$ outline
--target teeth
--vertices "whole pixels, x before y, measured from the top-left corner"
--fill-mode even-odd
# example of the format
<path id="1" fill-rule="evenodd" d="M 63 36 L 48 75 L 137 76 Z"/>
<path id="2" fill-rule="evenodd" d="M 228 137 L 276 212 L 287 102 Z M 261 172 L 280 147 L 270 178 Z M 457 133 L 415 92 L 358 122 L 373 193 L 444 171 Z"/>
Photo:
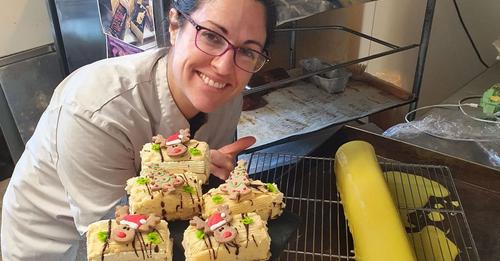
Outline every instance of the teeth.
<path id="1" fill-rule="evenodd" d="M 199 73 L 199 75 L 205 84 L 206 84 L 212 87 L 221 89 L 222 88 L 223 88 L 227 85 L 224 83 L 220 83 L 215 81 L 204 74 L 203 73 Z"/>

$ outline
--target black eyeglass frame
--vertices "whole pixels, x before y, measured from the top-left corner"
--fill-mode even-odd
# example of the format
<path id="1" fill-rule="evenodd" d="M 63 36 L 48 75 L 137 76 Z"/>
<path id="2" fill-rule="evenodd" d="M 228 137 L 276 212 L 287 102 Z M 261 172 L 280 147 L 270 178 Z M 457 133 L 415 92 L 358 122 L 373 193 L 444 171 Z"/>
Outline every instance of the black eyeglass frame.
<path id="1" fill-rule="evenodd" d="M 208 28 L 202 26 L 198 24 L 188 15 L 181 11 L 177 10 L 180 14 L 190 22 L 195 28 L 197 32 L 196 33 L 195 45 L 199 50 L 208 55 L 216 57 L 221 56 L 226 53 L 229 49 L 233 49 L 233 61 L 236 66 L 242 70 L 251 73 L 255 73 L 259 71 L 266 63 L 270 61 L 270 58 L 268 54 L 267 50 L 263 50 L 266 54 L 250 48 L 237 47 L 222 35 Z M 199 47 L 197 42 L 198 34 L 201 30 L 206 30 L 219 36 L 227 42 L 228 46 L 223 52 L 217 55 L 211 54 L 203 50 Z M 256 70 L 250 71 L 239 66 L 236 60 L 236 54 L 239 49 L 247 49 L 255 52 L 265 58 L 263 63 Z"/>

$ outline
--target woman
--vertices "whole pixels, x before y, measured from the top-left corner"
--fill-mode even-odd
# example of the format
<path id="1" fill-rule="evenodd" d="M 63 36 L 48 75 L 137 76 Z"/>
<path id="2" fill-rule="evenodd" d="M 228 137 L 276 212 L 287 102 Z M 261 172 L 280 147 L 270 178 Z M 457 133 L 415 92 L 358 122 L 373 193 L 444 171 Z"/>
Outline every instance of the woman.
<path id="1" fill-rule="evenodd" d="M 253 73 L 260 69 L 267 60 L 265 53 L 275 22 L 275 13 L 270 0 L 174 0 L 169 14 L 171 47 L 168 51 L 163 49 L 102 61 L 83 67 L 66 78 L 56 89 L 50 102 L 14 171 L 3 202 L 1 238 L 3 260 L 74 260 L 80 235 L 85 232 L 89 224 L 102 218 L 125 194 L 124 188 L 126 180 L 136 175 L 140 167 L 139 151 L 144 143 L 149 142 L 152 136 L 159 133 L 167 135 L 189 126 L 195 139 L 207 141 L 212 148 L 220 148 L 211 152 L 213 174 L 223 179 L 227 178 L 234 156 L 255 142 L 255 138 L 247 137 L 225 146 L 232 140 L 241 109 L 241 92 Z"/>

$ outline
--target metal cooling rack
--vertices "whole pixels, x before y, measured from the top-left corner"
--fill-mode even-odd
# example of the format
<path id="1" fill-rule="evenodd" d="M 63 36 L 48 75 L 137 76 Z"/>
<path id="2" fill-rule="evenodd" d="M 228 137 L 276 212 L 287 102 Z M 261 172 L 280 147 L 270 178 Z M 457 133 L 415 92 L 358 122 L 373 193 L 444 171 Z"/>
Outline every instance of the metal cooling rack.
<path id="1" fill-rule="evenodd" d="M 290 240 L 285 250 L 277 260 L 355 260 L 352 239 L 336 187 L 333 172 L 333 159 L 269 153 L 253 153 L 249 160 L 248 171 L 252 178 L 276 183 L 285 196 L 286 210 L 298 215 L 301 221 L 296 233 Z M 426 205 L 422 208 L 405 208 L 403 202 L 397 202 L 400 209 L 413 210 L 409 221 L 417 227 L 411 229 L 407 228 L 407 232 L 415 232 L 427 225 L 432 225 L 444 231 L 449 239 L 461 250 L 455 260 L 479 260 L 479 256 L 476 248 L 455 186 L 450 172 L 447 167 L 393 163 L 383 161 L 379 163 L 384 171 L 397 171 L 415 174 L 439 183 L 449 190 L 450 195 L 444 198 L 431 197 Z M 450 248 L 440 244 L 437 256 L 423 256 L 418 260 L 443 260 Z M 445 217 L 443 221 L 437 222 L 430 220 L 426 215 L 431 212 L 439 212 Z M 415 189 L 409 193 L 420 193 L 419 189 Z M 435 204 L 441 204 L 443 208 L 436 209 Z M 459 206 L 454 205 L 450 202 L 459 202 Z M 411 241 L 415 249 L 416 242 Z M 423 233 L 421 236 L 430 236 Z"/>

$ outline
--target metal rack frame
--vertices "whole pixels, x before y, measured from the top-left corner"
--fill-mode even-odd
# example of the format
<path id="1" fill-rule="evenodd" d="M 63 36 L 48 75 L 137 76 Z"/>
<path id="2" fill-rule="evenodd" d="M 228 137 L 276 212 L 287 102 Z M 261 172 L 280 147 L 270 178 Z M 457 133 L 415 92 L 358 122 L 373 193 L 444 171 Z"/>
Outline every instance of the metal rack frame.
<path id="1" fill-rule="evenodd" d="M 335 180 L 333 173 L 333 159 L 327 158 L 297 156 L 284 154 L 262 153 L 256 153 L 251 156 L 248 165 L 248 170 L 252 178 L 261 180 L 265 182 L 274 182 L 285 195 L 286 211 L 290 211 L 301 218 L 301 224 L 282 255 L 273 259 L 281 260 L 354 260 L 353 243 L 342 208 L 342 203 L 336 189 Z M 397 202 L 399 209 L 413 211 L 412 222 L 416 222 L 416 228 L 411 231 L 407 228 L 407 232 L 415 232 L 423 227 L 432 225 L 447 233 L 447 236 L 461 251 L 455 260 L 479 260 L 479 256 L 455 186 L 450 171 L 447 167 L 426 165 L 404 164 L 382 159 L 381 166 L 384 171 L 395 171 L 411 173 L 439 183 L 448 189 L 450 195 L 444 198 L 431 197 L 423 208 L 407 208 L 404 202 Z M 419 256 L 419 260 L 440 260 L 450 255 L 450 245 L 439 244 L 439 250 L 437 256 Z M 427 214 L 433 212 L 439 212 L 446 218 L 438 223 L 427 218 Z M 421 193 L 419 189 L 410 192 L 413 201 L 414 194 Z M 437 203 L 444 204 L 443 208 L 434 208 Z M 458 206 L 451 205 L 453 201 L 459 202 Z M 431 236 L 428 234 L 418 234 L 422 237 Z M 405 198 L 405 203 L 412 202 Z M 416 241 L 411 241 L 415 248 Z"/>
<path id="2" fill-rule="evenodd" d="M 289 61 L 290 67 L 295 67 L 296 47 L 295 49 L 296 33 L 302 31 L 325 30 L 340 30 L 383 45 L 392 49 L 390 50 L 365 57 L 337 64 L 331 66 L 314 72 L 307 73 L 302 75 L 281 80 L 246 89 L 242 95 L 247 95 L 275 88 L 281 87 L 286 84 L 290 83 L 333 70 L 366 61 L 401 52 L 406 51 L 410 49 L 419 48 L 412 90 L 412 96 L 408 102 L 410 103 L 410 111 L 416 108 L 421 87 L 426 57 L 430 36 L 436 0 L 427 0 L 427 2 L 420 40 L 420 44 L 413 44 L 402 47 L 359 32 L 355 30 L 342 26 L 333 25 L 329 26 L 299 27 L 295 26 L 296 22 L 293 22 L 291 27 L 287 28 L 276 29 L 275 32 L 290 32 L 290 46 Z"/>

